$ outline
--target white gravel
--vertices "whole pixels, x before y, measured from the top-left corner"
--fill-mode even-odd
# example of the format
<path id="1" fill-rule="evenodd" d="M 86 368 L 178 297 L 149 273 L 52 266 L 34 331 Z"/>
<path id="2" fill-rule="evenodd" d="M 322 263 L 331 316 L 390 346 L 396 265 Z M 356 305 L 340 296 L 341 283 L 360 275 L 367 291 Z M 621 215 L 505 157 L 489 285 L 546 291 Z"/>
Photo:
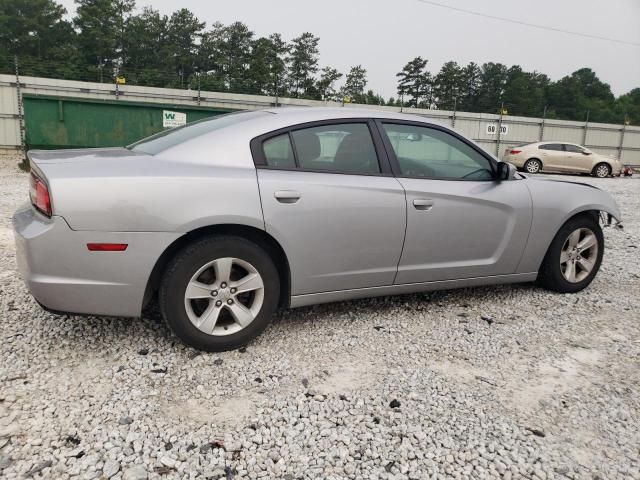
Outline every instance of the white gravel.
<path id="1" fill-rule="evenodd" d="M 385 479 L 462 478 L 592 479 L 640 478 L 640 261 L 640 180 L 578 178 L 613 192 L 624 213 L 625 231 L 606 231 L 607 248 L 603 268 L 590 288 L 576 295 L 556 295 L 529 285 L 480 288 L 339 303 L 281 312 L 267 331 L 244 351 L 202 355 L 179 344 L 154 313 L 142 319 L 117 319 L 62 317 L 41 311 L 16 275 L 10 215 L 27 197 L 27 177 L 5 160 L 0 170 L 0 478 L 158 479 L 180 478 Z"/>

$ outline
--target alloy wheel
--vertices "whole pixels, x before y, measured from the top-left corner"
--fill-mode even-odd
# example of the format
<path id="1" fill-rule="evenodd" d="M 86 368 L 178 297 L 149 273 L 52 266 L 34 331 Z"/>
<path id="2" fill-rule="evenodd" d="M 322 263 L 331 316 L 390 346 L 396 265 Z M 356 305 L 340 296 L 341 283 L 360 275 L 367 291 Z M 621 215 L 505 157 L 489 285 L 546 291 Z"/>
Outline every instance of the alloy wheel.
<path id="1" fill-rule="evenodd" d="M 525 166 L 526 171 L 529 173 L 538 173 L 540 170 L 540 164 L 539 162 L 534 160 L 535 161 L 528 161 Z"/>
<path id="2" fill-rule="evenodd" d="M 560 266 L 563 277 L 568 281 L 572 283 L 577 283 L 583 281 L 592 271 L 597 261 L 598 255 L 598 240 L 594 232 L 587 228 L 579 228 L 571 233 L 566 240 L 562 248 L 560 256 Z"/>
<path id="3" fill-rule="evenodd" d="M 609 174 L 609 168 L 608 166 L 603 164 L 604 165 L 599 165 L 596 169 L 596 176 L 600 178 L 604 178 L 608 176 Z"/>
<path id="4" fill-rule="evenodd" d="M 189 319 L 193 325 L 201 331 L 209 335 L 219 336 L 230 335 L 244 329 L 254 320 L 261 310 L 264 299 L 264 282 L 258 270 L 248 262 L 238 258 L 226 257 L 216 259 L 207 263 L 197 270 L 190 280 L 185 290 L 184 299 L 185 308 Z"/>

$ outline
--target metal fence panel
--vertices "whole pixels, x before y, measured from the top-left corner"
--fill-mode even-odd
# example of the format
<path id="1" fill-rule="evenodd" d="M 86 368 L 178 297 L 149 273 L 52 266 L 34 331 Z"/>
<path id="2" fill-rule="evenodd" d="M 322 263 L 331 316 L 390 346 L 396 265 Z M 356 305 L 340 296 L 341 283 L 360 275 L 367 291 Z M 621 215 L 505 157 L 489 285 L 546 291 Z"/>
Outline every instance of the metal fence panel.
<path id="1" fill-rule="evenodd" d="M 519 144 L 539 141 L 541 133 L 544 141 L 562 141 L 583 144 L 597 152 L 622 158 L 625 163 L 640 165 L 640 127 L 627 126 L 622 133 L 622 125 L 589 123 L 581 122 L 522 117 L 501 116 L 494 114 L 459 112 L 349 104 L 288 98 L 279 98 L 277 106 L 343 106 L 347 108 L 372 108 L 424 116 L 454 127 L 457 131 L 474 140 L 489 152 L 501 156 L 506 148 Z M 135 104 L 154 109 L 167 105 L 195 110 L 233 110 L 267 108 L 276 106 L 276 98 L 266 96 L 186 90 L 86 82 L 32 77 L 19 77 L 23 96 L 31 98 L 44 97 L 55 100 L 114 103 L 124 112 Z M 20 144 L 16 83 L 14 75 L 0 75 L 0 148 L 14 148 Z M 43 126 L 38 124 L 37 115 L 30 107 L 27 132 L 29 139 L 35 138 Z M 501 123 L 507 130 L 498 135 L 496 131 L 487 130 L 488 124 L 495 128 Z M 110 128 L 111 122 L 102 122 L 105 129 Z"/>

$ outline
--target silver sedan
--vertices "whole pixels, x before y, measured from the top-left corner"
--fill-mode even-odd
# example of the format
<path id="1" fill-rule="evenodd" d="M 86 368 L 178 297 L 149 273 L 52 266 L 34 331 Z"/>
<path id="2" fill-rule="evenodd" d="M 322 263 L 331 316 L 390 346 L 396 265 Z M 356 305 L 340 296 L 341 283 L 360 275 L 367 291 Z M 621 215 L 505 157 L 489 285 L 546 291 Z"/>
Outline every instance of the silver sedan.
<path id="1" fill-rule="evenodd" d="M 266 328 L 275 309 L 372 296 L 505 283 L 534 282 L 557 292 L 578 292 L 591 283 L 603 259 L 604 241 L 599 220 L 621 219 L 619 209 L 607 192 L 579 183 L 527 178 L 454 131 L 422 117 L 364 109 L 282 108 L 217 116 L 158 134 L 124 148 L 45 151 L 29 151 L 31 170 L 31 201 L 13 215 L 19 270 L 36 300 L 47 310 L 96 315 L 139 316 L 144 306 L 155 297 L 170 328 L 187 344 L 210 352 L 242 346 Z"/>

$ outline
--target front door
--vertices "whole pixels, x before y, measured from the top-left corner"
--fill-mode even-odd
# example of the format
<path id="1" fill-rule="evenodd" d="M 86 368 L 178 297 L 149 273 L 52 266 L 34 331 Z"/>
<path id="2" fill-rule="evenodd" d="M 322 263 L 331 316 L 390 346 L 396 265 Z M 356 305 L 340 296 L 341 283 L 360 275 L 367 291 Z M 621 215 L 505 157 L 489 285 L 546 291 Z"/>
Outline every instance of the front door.
<path id="1" fill-rule="evenodd" d="M 258 169 L 258 178 L 266 231 L 279 241 L 287 253 L 291 274 L 292 295 L 296 295 L 389 285 L 393 284 L 403 244 L 406 222 L 406 206 L 404 190 L 391 173 L 379 138 L 374 142 L 371 132 L 374 125 L 364 120 L 360 122 L 344 121 L 294 129 L 260 139 L 252 148 Z"/>
<path id="2" fill-rule="evenodd" d="M 445 130 L 404 123 L 383 122 L 378 125 L 386 137 L 387 149 L 395 153 L 394 163 L 399 180 L 406 190 L 407 208 L 407 234 L 395 284 L 401 284 L 481 277 L 515 273 L 528 237 L 532 215 L 531 199 L 523 180 L 496 181 L 490 160 L 474 146 Z"/>
<path id="3" fill-rule="evenodd" d="M 566 152 L 564 151 L 563 144 L 557 143 L 541 144 L 538 148 L 540 152 L 540 158 L 543 164 L 543 170 L 559 172 L 567 170 L 565 162 Z"/>

